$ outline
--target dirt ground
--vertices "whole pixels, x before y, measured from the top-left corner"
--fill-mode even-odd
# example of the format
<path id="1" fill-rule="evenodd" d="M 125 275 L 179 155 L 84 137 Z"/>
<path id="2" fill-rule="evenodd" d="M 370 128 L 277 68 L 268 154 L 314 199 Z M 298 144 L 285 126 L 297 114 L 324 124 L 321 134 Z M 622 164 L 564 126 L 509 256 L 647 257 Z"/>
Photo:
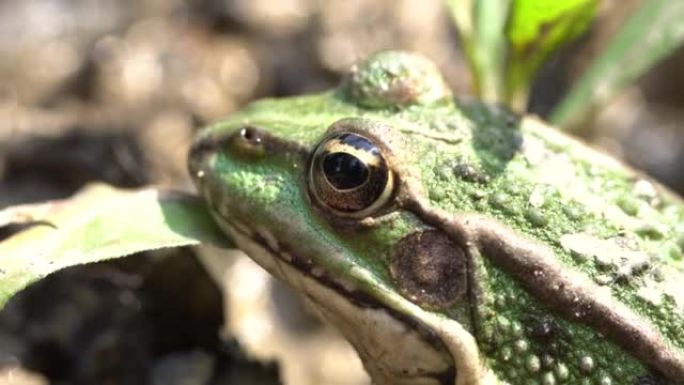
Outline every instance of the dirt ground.
<path id="1" fill-rule="evenodd" d="M 190 139 L 197 129 L 259 98 L 315 92 L 333 87 L 351 63 L 372 52 L 388 48 L 420 51 L 437 63 L 456 94 L 469 94 L 471 83 L 454 28 L 441 1 L 347 0 L 7 0 L 0 2 L 0 209 L 11 205 L 67 197 L 93 180 L 133 188 L 152 184 L 192 190 L 184 163 Z M 134 257 L 121 262 L 74 268 L 54 275 L 17 297 L 0 316 L 0 384 L 277 384 L 296 376 L 273 356 L 260 357 L 244 351 L 245 339 L 261 330 L 249 323 L 233 337 L 230 330 L 219 331 L 227 316 L 221 307 L 230 295 L 221 293 L 195 257 L 197 250 L 182 249 Z M 588 139 L 684 193 L 684 70 L 684 50 L 662 63 L 595 117 L 586 131 Z M 530 110 L 545 115 L 593 53 L 592 44 L 610 24 L 610 12 L 606 10 L 589 37 L 563 51 L 545 68 L 535 86 Z M 274 296 L 288 334 L 298 343 L 316 333 L 322 345 L 338 346 L 335 337 L 304 310 L 293 295 L 276 283 L 268 283 L 260 295 Z M 301 383 L 363 384 L 368 382 L 346 346 L 327 359 L 337 363 L 325 375 L 308 368 Z M 39 378 L 17 370 L 20 365 L 40 374 Z M 308 360 L 306 353 L 297 352 L 297 360 Z"/>

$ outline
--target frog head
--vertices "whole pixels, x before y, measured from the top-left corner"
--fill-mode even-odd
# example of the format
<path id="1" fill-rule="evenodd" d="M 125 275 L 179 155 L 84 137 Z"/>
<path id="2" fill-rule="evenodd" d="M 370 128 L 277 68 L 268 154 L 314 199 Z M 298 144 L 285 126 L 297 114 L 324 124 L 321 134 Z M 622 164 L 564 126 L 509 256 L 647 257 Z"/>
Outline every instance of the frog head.
<path id="1" fill-rule="evenodd" d="M 421 57 L 401 53 L 380 55 L 352 71 L 338 90 L 321 95 L 258 102 L 225 121 L 207 129 L 195 142 L 190 159 L 190 168 L 200 191 L 206 196 L 219 223 L 238 245 L 267 270 L 301 291 L 322 315 L 340 329 L 356 348 L 369 372 L 379 383 L 410 384 L 450 383 L 454 377 L 454 363 L 448 348 L 441 340 L 440 331 L 463 334 L 469 370 L 478 371 L 478 362 L 468 357 L 476 350 L 470 330 L 463 259 L 448 263 L 455 272 L 450 289 L 424 295 L 417 291 L 415 295 L 453 304 L 455 318 L 439 317 L 404 296 L 393 281 L 410 273 L 409 253 L 421 248 L 421 233 L 429 227 L 400 206 L 402 190 L 412 177 L 401 169 L 407 138 L 394 128 L 393 120 L 405 106 L 450 106 L 451 99 L 440 75 L 431 63 Z M 432 269 L 424 279 L 443 280 L 439 271 Z M 439 252 L 445 252 L 444 261 L 459 250 L 448 250 L 446 243 Z M 419 123 L 406 121 L 409 130 L 422 131 Z M 426 232 L 425 237 L 440 237 L 436 233 Z M 420 275 L 404 279 L 421 280 Z"/>
<path id="2" fill-rule="evenodd" d="M 322 317 L 334 324 L 354 346 L 375 383 L 408 385 L 536 383 L 608 384 L 618 375 L 632 384 L 684 372 L 682 354 L 663 339 L 656 328 L 611 296 L 594 298 L 591 291 L 598 289 L 581 269 L 567 269 L 557 251 L 535 229 L 541 222 L 558 220 L 546 212 L 527 212 L 528 225 L 518 225 L 509 210 L 517 211 L 516 195 L 501 192 L 508 171 L 526 178 L 519 159 L 523 142 L 519 119 L 502 109 L 455 103 L 435 65 L 420 56 L 401 52 L 378 53 L 353 67 L 336 90 L 317 95 L 260 101 L 199 133 L 189 156 L 190 173 L 220 226 L 233 241 L 262 267 L 300 291 Z M 519 194 L 527 193 L 527 184 L 520 182 Z M 561 212 L 562 201 L 548 213 Z"/>

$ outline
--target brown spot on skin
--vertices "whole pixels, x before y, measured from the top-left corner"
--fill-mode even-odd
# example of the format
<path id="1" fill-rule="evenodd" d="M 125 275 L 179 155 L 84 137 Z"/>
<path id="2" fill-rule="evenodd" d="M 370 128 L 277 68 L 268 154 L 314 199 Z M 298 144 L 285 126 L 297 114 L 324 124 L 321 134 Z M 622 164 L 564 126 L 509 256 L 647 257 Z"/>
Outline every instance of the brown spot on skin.
<path id="1" fill-rule="evenodd" d="M 406 297 L 414 302 L 436 308 L 445 308 L 453 304 L 465 295 L 467 284 L 466 274 L 467 270 L 465 253 L 444 234 L 438 231 L 429 230 L 425 231 L 412 233 L 400 240 L 395 246 L 392 253 L 390 271 L 395 283 Z"/>

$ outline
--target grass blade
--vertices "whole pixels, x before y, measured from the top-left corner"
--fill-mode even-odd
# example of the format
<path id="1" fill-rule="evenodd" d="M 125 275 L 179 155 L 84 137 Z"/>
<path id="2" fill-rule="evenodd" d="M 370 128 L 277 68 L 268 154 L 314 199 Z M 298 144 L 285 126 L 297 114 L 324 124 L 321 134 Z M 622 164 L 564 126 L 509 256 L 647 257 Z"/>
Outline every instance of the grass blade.
<path id="1" fill-rule="evenodd" d="M 596 110 L 602 106 L 626 86 L 634 81 L 660 60 L 680 46 L 684 40 L 684 1 L 674 0 L 646 0 L 619 30 L 604 52 L 600 55 L 554 110 L 550 119 L 553 123 L 574 130 L 588 120 Z"/>
<path id="2" fill-rule="evenodd" d="M 537 72 L 541 67 L 556 50 L 579 36 L 587 30 L 595 16 L 597 0 L 514 0 L 508 25 L 506 31 L 510 46 L 506 77 L 506 102 L 515 110 L 519 112 L 525 112 L 530 87 Z"/>
<path id="3" fill-rule="evenodd" d="M 501 102 L 503 95 L 504 67 L 506 52 L 506 41 L 504 33 L 510 0 L 447 0 L 447 4 L 458 29 L 464 53 L 469 63 L 473 76 L 476 95 L 481 99 L 488 102 Z"/>

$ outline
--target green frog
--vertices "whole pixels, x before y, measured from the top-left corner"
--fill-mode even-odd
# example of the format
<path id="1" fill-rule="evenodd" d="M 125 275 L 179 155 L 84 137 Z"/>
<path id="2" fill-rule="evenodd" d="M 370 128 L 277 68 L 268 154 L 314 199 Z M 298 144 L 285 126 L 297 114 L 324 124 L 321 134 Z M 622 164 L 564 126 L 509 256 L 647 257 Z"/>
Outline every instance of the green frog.
<path id="1" fill-rule="evenodd" d="M 320 315 L 340 330 L 355 348 L 376 385 L 555 385 L 633 385 L 684 384 L 684 205 L 676 196 L 646 177 L 533 118 L 516 116 L 503 108 L 454 98 L 434 64 L 420 55 L 403 52 L 381 52 L 354 66 L 335 90 L 315 95 L 258 101 L 198 134 L 189 155 L 189 168 L 198 189 L 206 199 L 216 221 L 235 244 L 269 272 L 298 290 Z"/>

